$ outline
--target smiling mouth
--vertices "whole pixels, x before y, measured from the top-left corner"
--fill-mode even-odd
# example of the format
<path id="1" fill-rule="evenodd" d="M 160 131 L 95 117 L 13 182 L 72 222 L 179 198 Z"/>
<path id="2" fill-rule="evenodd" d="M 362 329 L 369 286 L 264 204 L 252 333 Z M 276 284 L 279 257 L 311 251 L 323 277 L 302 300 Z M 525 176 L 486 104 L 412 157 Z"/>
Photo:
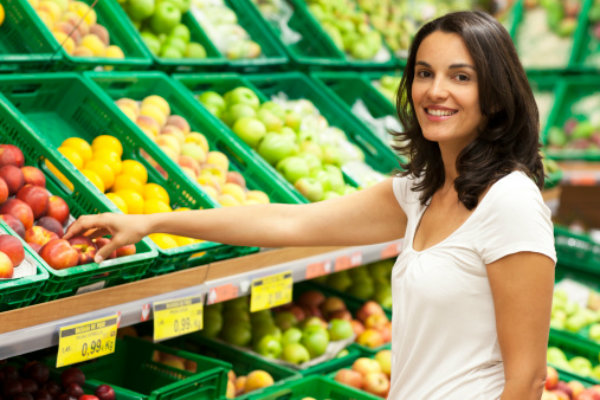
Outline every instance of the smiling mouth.
<path id="1" fill-rule="evenodd" d="M 447 116 L 451 116 L 457 113 L 459 111 L 453 110 L 447 110 L 433 109 L 425 108 L 425 112 L 430 115 L 440 117 Z"/>

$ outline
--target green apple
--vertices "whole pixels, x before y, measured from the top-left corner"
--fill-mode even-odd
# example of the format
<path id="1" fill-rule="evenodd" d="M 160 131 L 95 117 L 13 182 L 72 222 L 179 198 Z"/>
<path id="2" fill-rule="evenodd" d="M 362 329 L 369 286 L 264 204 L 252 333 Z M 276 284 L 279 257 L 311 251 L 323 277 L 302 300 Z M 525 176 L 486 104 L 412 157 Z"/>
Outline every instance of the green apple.
<path id="1" fill-rule="evenodd" d="M 357 297 L 361 299 L 366 300 L 370 299 L 373 295 L 375 290 L 373 282 L 369 283 L 369 281 L 365 281 L 361 282 L 355 282 L 347 289 L 347 293 L 353 296 Z"/>
<path id="2" fill-rule="evenodd" d="M 268 162 L 273 165 L 277 164 L 281 160 L 297 153 L 298 147 L 295 142 L 278 133 L 272 132 L 268 132 L 260 142 L 257 149 L 258 153 Z"/>
<path id="3" fill-rule="evenodd" d="M 249 117 L 242 117 L 235 122 L 232 128 L 235 134 L 239 137 L 247 144 L 251 147 L 255 148 L 266 133 L 266 129 L 263 123 L 259 120 L 255 118 Z"/>
<path id="4" fill-rule="evenodd" d="M 242 321 L 228 321 L 224 325 L 220 335 L 222 339 L 231 344 L 239 346 L 247 346 L 251 341 L 252 337 L 251 330 L 248 324 Z"/>
<path id="5" fill-rule="evenodd" d="M 257 113 L 257 118 L 262 121 L 269 132 L 280 132 L 283 126 L 282 120 L 276 115 L 272 112 L 268 110 L 261 107 Z"/>
<path id="6" fill-rule="evenodd" d="M 169 46 L 165 46 L 163 45 L 159 54 L 160 58 L 174 59 L 178 59 L 183 58 L 183 54 L 182 53 L 178 48 Z"/>
<path id="7" fill-rule="evenodd" d="M 301 177 L 294 183 L 294 187 L 305 197 L 311 202 L 315 202 L 323 200 L 324 195 L 324 191 L 321 182 L 314 178 L 308 177 Z"/>
<path id="8" fill-rule="evenodd" d="M 219 310 L 215 309 L 210 309 L 207 307 L 204 314 L 203 330 L 199 333 L 205 337 L 213 338 L 217 336 L 221 330 L 223 325 L 223 319 L 221 314 Z"/>
<path id="9" fill-rule="evenodd" d="M 323 154 L 322 159 L 323 163 L 328 164 L 340 166 L 342 165 L 342 157 L 339 148 L 333 145 L 323 145 L 322 148 Z"/>
<path id="10" fill-rule="evenodd" d="M 276 115 L 276 116 L 282 120 L 285 118 L 285 111 L 282 106 L 272 101 L 266 101 L 260 106 L 260 110 L 267 110 L 271 112 Z"/>
<path id="11" fill-rule="evenodd" d="M 190 42 L 187 46 L 185 50 L 185 57 L 187 58 L 198 59 L 203 59 L 207 57 L 207 54 L 205 48 L 200 43 L 194 42 Z"/>
<path id="12" fill-rule="evenodd" d="M 565 360 L 567 360 L 566 356 L 563 351 L 559 348 L 558 347 L 550 346 L 547 350 L 547 359 L 548 363 L 555 364 L 561 360 L 567 361 Z"/>
<path id="13" fill-rule="evenodd" d="M 142 31 L 140 35 L 143 41 L 153 55 L 158 55 L 160 51 L 161 47 L 161 45 L 160 41 L 156 35 L 149 31 Z"/>
<path id="14" fill-rule="evenodd" d="M 290 343 L 299 343 L 302 337 L 302 331 L 296 327 L 292 327 L 286 330 L 285 330 L 281 338 L 281 344 L 284 346 Z"/>
<path id="15" fill-rule="evenodd" d="M 371 277 L 375 280 L 380 280 L 389 282 L 391 279 L 391 274 L 393 267 L 395 263 L 394 259 L 390 259 L 386 260 L 380 260 L 372 263 L 367 266 L 367 269 Z"/>
<path id="16" fill-rule="evenodd" d="M 313 327 L 305 328 L 301 341 L 301 343 L 308 351 L 311 357 L 314 358 L 319 356 L 325 353 L 330 340 L 328 331 L 321 327 L 317 327 Z"/>
<path id="17" fill-rule="evenodd" d="M 594 367 L 591 372 L 591 376 L 597 380 L 599 380 L 600 382 L 600 365 L 598 365 Z"/>
<path id="18" fill-rule="evenodd" d="M 582 313 L 577 313 L 568 317 L 566 321 L 565 322 L 565 327 L 568 331 L 573 332 L 577 332 L 587 325 L 587 321 L 585 315 Z"/>
<path id="19" fill-rule="evenodd" d="M 277 170 L 281 172 L 287 181 L 293 184 L 299 179 L 308 176 L 310 172 L 307 162 L 303 158 L 296 156 L 292 156 L 284 159 L 280 161 L 277 165 Z"/>
<path id="20" fill-rule="evenodd" d="M 352 326 L 350 321 L 339 319 L 332 319 L 330 322 L 329 331 L 330 339 L 333 341 L 346 339 L 352 337 L 354 333 Z"/>
<path id="21" fill-rule="evenodd" d="M 237 310 L 245 312 L 247 312 L 249 309 L 248 297 L 238 297 L 233 299 L 232 299 L 224 303 L 223 304 L 223 311 L 233 310 Z"/>
<path id="22" fill-rule="evenodd" d="M 159 0 L 162 2 L 167 1 L 171 3 L 178 8 L 178 9 L 181 13 L 182 14 L 188 11 L 190 7 L 190 0 Z"/>
<path id="23" fill-rule="evenodd" d="M 254 91 L 246 87 L 238 87 L 224 94 L 224 98 L 228 106 L 235 104 L 246 104 L 251 106 L 254 110 L 258 110 L 260 105 L 260 101 L 258 97 L 254 92 Z"/>
<path id="24" fill-rule="evenodd" d="M 372 298 L 383 307 L 388 308 L 392 308 L 392 294 L 391 285 L 387 282 L 377 281 L 374 286 L 375 291 Z"/>
<path id="25" fill-rule="evenodd" d="M 352 284 L 352 281 L 347 272 L 348 271 L 341 271 L 336 273 L 328 275 L 327 278 L 326 285 L 336 290 L 343 292 L 349 288 Z"/>
<path id="26" fill-rule="evenodd" d="M 176 25 L 170 33 L 169 36 L 171 37 L 175 37 L 179 38 L 185 42 L 187 45 L 190 41 L 191 35 L 188 27 L 181 23 Z"/>
<path id="27" fill-rule="evenodd" d="M 573 370 L 577 373 L 582 376 L 589 376 L 592 371 L 592 366 L 591 362 L 587 358 L 580 356 L 576 356 L 569 360 L 569 364 Z"/>
<path id="28" fill-rule="evenodd" d="M 600 324 L 598 323 L 596 323 L 592 325 L 589 330 L 589 338 L 597 342 L 600 342 Z"/>
<path id="29" fill-rule="evenodd" d="M 320 145 L 315 142 L 311 140 L 307 140 L 305 141 L 301 141 L 300 146 L 300 152 L 303 153 L 309 153 L 314 155 L 320 160 L 322 160 L 323 155 L 323 151 Z"/>
<path id="30" fill-rule="evenodd" d="M 352 280 L 352 281 L 356 283 L 364 281 L 368 281 L 371 285 L 373 282 L 373 280 L 369 273 L 369 271 L 366 267 L 362 266 L 360 267 L 350 269 L 347 271 L 349 276 Z"/>
<path id="31" fill-rule="evenodd" d="M 282 351 L 281 358 L 285 361 L 298 365 L 306 362 L 310 360 L 310 355 L 308 351 L 302 344 L 298 343 L 289 343 L 284 345 Z"/>
<path id="32" fill-rule="evenodd" d="M 206 91 L 197 96 L 197 100 L 201 102 L 205 107 L 213 107 L 221 111 L 225 110 L 226 104 L 222 96 L 218 93 L 214 91 Z"/>
<path id="33" fill-rule="evenodd" d="M 262 310 L 250 313 L 250 319 L 253 325 L 258 324 L 271 323 L 272 326 L 273 324 L 273 317 L 270 309 L 265 309 L 267 310 Z"/>
<path id="34" fill-rule="evenodd" d="M 162 48 L 172 48 L 177 49 L 179 53 L 183 55 L 187 46 L 187 45 L 183 39 L 176 37 L 168 37 L 164 44 L 163 42 Z"/>
<path id="35" fill-rule="evenodd" d="M 323 200 L 328 200 L 341 197 L 342 196 L 338 193 L 333 191 L 327 191 L 324 193 Z"/>
<path id="36" fill-rule="evenodd" d="M 322 164 L 320 159 L 315 155 L 311 153 L 301 153 L 297 155 L 306 161 L 306 162 L 308 166 L 311 177 L 315 177 L 312 175 L 318 172 L 318 171 L 322 169 Z"/>
<path id="37" fill-rule="evenodd" d="M 282 127 L 279 133 L 279 134 L 288 138 L 293 141 L 297 141 L 297 137 L 296 133 L 290 128 L 285 126 L 283 127 Z"/>
<path id="38" fill-rule="evenodd" d="M 169 34 L 181 20 L 181 12 L 174 4 L 169 1 L 162 1 L 157 5 L 153 15 L 150 17 L 150 28 L 156 33 L 162 33 Z"/>
<path id="39" fill-rule="evenodd" d="M 234 104 L 228 107 L 222 112 L 221 117 L 223 121 L 229 126 L 234 126 L 235 122 L 244 117 L 251 118 L 255 117 L 256 113 L 254 109 L 250 105 L 241 103 L 239 104 Z"/>
<path id="40" fill-rule="evenodd" d="M 289 127 L 295 131 L 298 132 L 300 129 L 301 124 L 302 120 L 301 115 L 296 112 L 291 110 L 287 110 L 285 114 L 284 123 L 284 125 Z"/>
<path id="41" fill-rule="evenodd" d="M 266 322 L 268 323 L 257 324 L 252 327 L 252 332 L 253 342 L 256 343 L 261 340 L 265 336 L 270 336 L 280 340 L 282 336 L 281 329 L 272 323 Z"/>
<path id="42" fill-rule="evenodd" d="M 153 15 L 155 11 L 155 0 L 128 0 L 125 7 L 125 10 L 130 18 L 134 21 L 141 21 Z"/>
<path id="43" fill-rule="evenodd" d="M 253 348 L 258 353 L 268 358 L 277 359 L 280 355 L 282 351 L 282 345 L 278 339 L 270 335 L 264 335 Z"/>

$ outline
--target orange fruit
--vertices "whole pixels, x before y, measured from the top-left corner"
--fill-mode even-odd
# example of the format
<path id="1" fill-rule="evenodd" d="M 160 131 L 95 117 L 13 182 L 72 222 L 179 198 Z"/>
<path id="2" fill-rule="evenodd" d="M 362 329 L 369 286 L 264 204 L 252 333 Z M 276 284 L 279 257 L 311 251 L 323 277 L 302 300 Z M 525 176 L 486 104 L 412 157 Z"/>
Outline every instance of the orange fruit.
<path id="1" fill-rule="evenodd" d="M 70 137 L 62 142 L 61 147 L 68 147 L 73 149 L 77 151 L 84 163 L 88 162 L 92 157 L 92 149 L 89 143 L 85 140 L 81 138 L 77 137 Z"/>
<path id="2" fill-rule="evenodd" d="M 144 200 L 141 195 L 137 192 L 129 189 L 123 189 L 115 192 L 113 192 L 117 195 L 125 202 L 127 206 L 128 214 L 144 214 Z"/>
<path id="3" fill-rule="evenodd" d="M 144 214 L 149 214 L 167 212 L 171 212 L 172 210 L 170 206 L 166 203 L 160 200 L 156 199 L 149 199 L 144 201 Z"/>
<path id="4" fill-rule="evenodd" d="M 114 193 L 111 192 L 106 194 L 107 198 L 118 208 L 124 213 L 126 214 L 128 213 L 128 209 L 127 204 L 118 194 Z"/>
<path id="5" fill-rule="evenodd" d="M 85 165 L 85 169 L 93 171 L 100 177 L 104 185 L 105 190 L 109 189 L 113 186 L 115 179 L 115 175 L 110 165 L 100 160 L 89 160 Z"/>
<path id="6" fill-rule="evenodd" d="M 92 155 L 92 160 L 99 160 L 104 162 L 108 164 L 111 168 L 116 176 L 120 174 L 122 168 L 122 164 L 121 159 L 117 152 L 115 150 L 107 149 L 100 149 L 93 152 Z"/>
<path id="7" fill-rule="evenodd" d="M 103 181 L 101 178 L 95 171 L 87 169 L 82 169 L 80 172 L 95 186 L 103 193 L 104 193 L 105 189 Z"/>
<path id="8" fill-rule="evenodd" d="M 124 160 L 122 163 L 122 167 L 121 174 L 126 175 L 131 175 L 137 179 L 137 180 L 143 184 L 147 184 L 148 174 L 146 168 L 143 164 L 138 161 L 134 160 Z"/>
<path id="9" fill-rule="evenodd" d="M 148 183 L 144 185 L 142 193 L 143 196 L 146 201 L 150 199 L 157 199 L 162 201 L 167 204 L 170 204 L 170 200 L 168 192 L 161 186 L 155 183 Z"/>
<path id="10" fill-rule="evenodd" d="M 132 190 L 140 194 L 140 196 L 143 192 L 143 184 L 132 175 L 121 174 L 116 177 L 112 188 L 114 192 L 125 189 Z"/>
<path id="11" fill-rule="evenodd" d="M 74 165 L 76 169 L 81 169 L 83 166 L 84 162 L 82 158 L 76 150 L 72 148 L 68 147 L 62 147 L 62 146 L 58 148 L 58 151 Z"/>
<path id="12" fill-rule="evenodd" d="M 147 236 L 158 246 L 162 249 L 167 249 L 176 247 L 180 247 L 177 242 L 172 235 L 167 234 L 163 233 L 154 233 Z"/>
<path id="13" fill-rule="evenodd" d="M 92 142 L 92 149 L 94 152 L 103 149 L 111 149 L 117 152 L 120 158 L 123 153 L 123 148 L 121 142 L 116 137 L 109 135 L 98 135 Z"/>

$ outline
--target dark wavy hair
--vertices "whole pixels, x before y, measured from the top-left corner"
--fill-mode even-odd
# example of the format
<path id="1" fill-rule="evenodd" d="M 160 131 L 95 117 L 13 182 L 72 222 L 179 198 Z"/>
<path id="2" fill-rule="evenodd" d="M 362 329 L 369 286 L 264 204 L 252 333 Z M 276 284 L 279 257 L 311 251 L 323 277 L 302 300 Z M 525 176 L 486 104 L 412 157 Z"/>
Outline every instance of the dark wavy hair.
<path id="1" fill-rule="evenodd" d="M 401 166 L 406 170 L 402 174 L 421 178 L 412 190 L 421 192 L 420 201 L 424 205 L 444 183 L 445 173 L 438 143 L 426 140 L 415 115 L 412 94 L 417 50 L 427 36 L 436 31 L 458 34 L 463 40 L 475 64 L 477 74 L 480 110 L 487 123 L 481 130 L 475 140 L 466 146 L 457 157 L 456 164 L 458 176 L 454 183 L 459 199 L 469 211 L 477 206 L 481 194 L 495 181 L 517 169 L 525 171 L 541 189 L 545 180 L 540 151 L 539 136 L 539 115 L 532 91 L 509 34 L 499 22 L 485 12 L 465 12 L 451 13 L 431 21 L 419 29 L 410 48 L 407 64 L 397 93 L 397 112 L 405 131 L 394 133 L 398 141 L 395 149 L 410 159 Z"/>

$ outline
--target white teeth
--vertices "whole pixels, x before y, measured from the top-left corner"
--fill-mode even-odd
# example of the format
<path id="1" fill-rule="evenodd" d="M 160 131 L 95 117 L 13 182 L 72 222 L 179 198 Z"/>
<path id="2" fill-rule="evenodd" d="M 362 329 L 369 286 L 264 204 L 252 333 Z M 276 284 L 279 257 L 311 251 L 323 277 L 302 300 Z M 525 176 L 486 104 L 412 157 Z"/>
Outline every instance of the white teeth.
<path id="1" fill-rule="evenodd" d="M 456 113 L 456 111 L 446 110 L 430 109 L 426 109 L 426 112 L 431 115 L 436 116 L 450 116 Z"/>

